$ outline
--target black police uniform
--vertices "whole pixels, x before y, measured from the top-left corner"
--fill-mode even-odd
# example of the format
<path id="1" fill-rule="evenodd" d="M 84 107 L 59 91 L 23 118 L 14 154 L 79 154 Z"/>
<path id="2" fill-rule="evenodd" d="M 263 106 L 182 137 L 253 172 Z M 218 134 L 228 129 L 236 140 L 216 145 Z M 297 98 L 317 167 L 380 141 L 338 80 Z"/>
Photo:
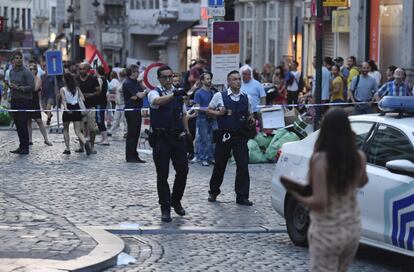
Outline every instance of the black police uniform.
<path id="1" fill-rule="evenodd" d="M 217 117 L 217 121 L 219 130 L 216 133 L 215 163 L 212 176 L 210 180 L 210 195 L 213 195 L 215 202 L 215 196 L 221 193 L 220 188 L 222 183 L 226 167 L 231 151 L 232 151 L 235 159 L 237 168 L 235 182 L 235 191 L 237 195 L 237 200 L 245 199 L 246 201 L 249 197 L 249 191 L 250 181 L 248 165 L 249 162 L 248 149 L 247 145 L 248 139 L 245 132 L 248 126 L 249 108 L 249 104 L 248 95 L 241 93 L 239 101 L 233 101 L 228 94 L 227 91 L 221 92 L 223 100 L 224 106 L 227 110 L 228 114 Z M 228 140 L 224 141 L 224 138 L 230 137 Z"/>
<path id="2" fill-rule="evenodd" d="M 153 159 L 156 167 L 157 175 L 157 188 L 161 209 L 170 209 L 170 207 L 181 207 L 180 202 L 183 196 L 186 184 L 188 171 L 188 162 L 186 154 L 186 142 L 185 131 L 183 123 L 183 98 L 175 95 L 172 101 L 165 105 L 160 105 L 158 109 L 150 108 L 150 121 L 154 139 L 153 146 Z M 172 193 L 171 195 L 168 180 L 170 158 L 176 172 Z M 159 88 L 154 89 L 162 96 L 167 94 L 166 90 Z"/>

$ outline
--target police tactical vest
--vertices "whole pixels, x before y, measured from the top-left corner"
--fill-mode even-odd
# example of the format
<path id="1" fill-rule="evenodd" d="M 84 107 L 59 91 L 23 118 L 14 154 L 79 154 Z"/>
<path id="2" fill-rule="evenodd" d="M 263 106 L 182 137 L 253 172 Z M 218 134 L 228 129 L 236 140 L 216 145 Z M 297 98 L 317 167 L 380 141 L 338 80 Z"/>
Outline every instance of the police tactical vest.
<path id="1" fill-rule="evenodd" d="M 166 105 L 160 105 L 158 109 L 150 108 L 150 117 L 151 127 L 154 129 L 169 129 L 184 130 L 183 121 L 182 122 L 183 114 L 183 102 L 182 97 L 175 97 L 174 95 L 174 99 Z M 163 93 L 161 89 L 157 87 L 155 90 L 159 93 L 160 96 L 163 96 Z"/>
<path id="2" fill-rule="evenodd" d="M 228 114 L 218 117 L 217 120 L 219 129 L 226 130 L 234 130 L 243 129 L 247 128 L 247 124 L 249 115 L 248 106 L 248 99 L 247 95 L 243 94 L 240 95 L 240 101 L 233 101 L 227 93 L 227 91 L 221 92 L 223 100 L 224 106 L 227 110 Z"/>

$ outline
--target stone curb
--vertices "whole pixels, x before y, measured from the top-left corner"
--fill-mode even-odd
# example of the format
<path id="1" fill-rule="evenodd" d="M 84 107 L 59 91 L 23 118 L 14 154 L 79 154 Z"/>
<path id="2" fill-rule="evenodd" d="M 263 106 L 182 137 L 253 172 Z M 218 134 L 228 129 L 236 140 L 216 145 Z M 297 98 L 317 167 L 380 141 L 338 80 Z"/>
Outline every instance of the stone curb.
<path id="1" fill-rule="evenodd" d="M 273 228 L 265 226 L 251 227 L 246 228 L 240 227 L 205 227 L 189 226 L 185 226 L 170 228 L 162 226 L 131 227 L 125 227 L 117 225 L 118 226 L 98 226 L 97 228 L 105 229 L 107 231 L 113 234 L 120 235 L 134 235 L 157 234 L 208 234 L 241 233 L 286 233 L 286 228 L 283 227 L 279 228 Z"/>
<path id="2" fill-rule="evenodd" d="M 92 237 L 98 244 L 89 254 L 81 257 L 66 261 L 43 259 L 31 259 L 27 258 L 15 259 L 10 258 L 4 259 L 0 259 L 0 271 L 34 271 L 41 272 L 68 271 L 79 272 L 100 271 L 106 268 L 116 265 L 117 257 L 124 249 L 125 245 L 122 239 L 100 228 L 85 226 L 76 226 L 80 229 Z"/>

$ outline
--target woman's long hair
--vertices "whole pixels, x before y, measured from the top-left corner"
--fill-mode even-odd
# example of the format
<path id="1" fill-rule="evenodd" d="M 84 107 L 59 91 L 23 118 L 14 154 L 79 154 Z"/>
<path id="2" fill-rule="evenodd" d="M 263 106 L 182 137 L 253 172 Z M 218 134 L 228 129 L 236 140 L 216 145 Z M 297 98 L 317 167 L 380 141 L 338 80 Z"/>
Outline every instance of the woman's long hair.
<path id="1" fill-rule="evenodd" d="M 360 157 L 355 142 L 355 133 L 352 131 L 348 117 L 344 110 L 340 109 L 331 109 L 325 115 L 321 127 L 318 138 L 315 144 L 314 152 L 325 152 L 327 161 L 327 171 L 328 191 L 340 194 L 344 194 L 355 181 L 355 179 L 359 172 L 360 162 Z"/>
<path id="2" fill-rule="evenodd" d="M 64 76 L 63 75 L 65 85 L 72 94 L 73 95 L 77 94 L 76 93 L 76 90 L 77 84 L 72 74 L 70 73 L 65 73 Z"/>

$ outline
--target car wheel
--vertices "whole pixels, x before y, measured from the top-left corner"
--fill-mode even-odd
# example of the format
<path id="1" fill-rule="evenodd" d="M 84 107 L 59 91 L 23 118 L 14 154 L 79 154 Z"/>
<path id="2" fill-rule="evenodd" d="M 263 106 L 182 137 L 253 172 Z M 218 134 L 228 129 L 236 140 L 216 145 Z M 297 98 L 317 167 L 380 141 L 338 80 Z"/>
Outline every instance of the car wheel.
<path id="1" fill-rule="evenodd" d="M 289 197 L 286 204 L 285 213 L 286 222 L 287 230 L 289 236 L 293 243 L 298 246 L 308 246 L 307 236 L 307 232 L 310 224 L 309 211 L 307 207 L 303 204 L 299 202 L 292 197 Z"/>

